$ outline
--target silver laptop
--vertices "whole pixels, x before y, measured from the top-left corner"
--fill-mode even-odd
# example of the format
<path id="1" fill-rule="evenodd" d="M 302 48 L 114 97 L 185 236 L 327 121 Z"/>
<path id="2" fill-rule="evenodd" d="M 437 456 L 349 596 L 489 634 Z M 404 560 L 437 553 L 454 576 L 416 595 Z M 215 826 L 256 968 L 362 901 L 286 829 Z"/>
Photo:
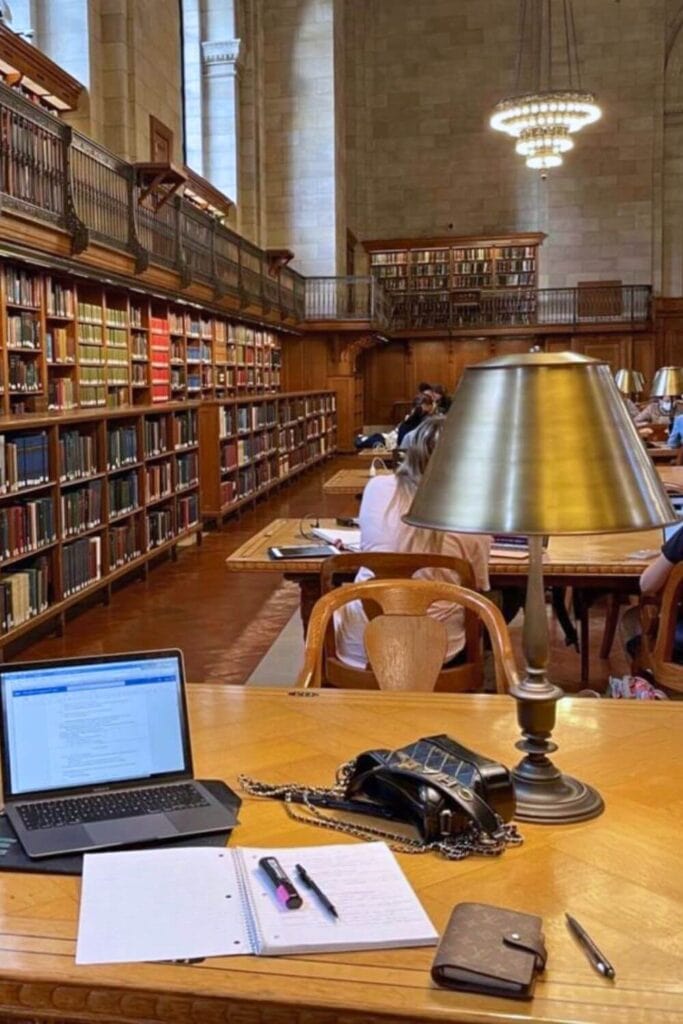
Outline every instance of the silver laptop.
<path id="1" fill-rule="evenodd" d="M 3 794 L 6 813 L 26 853 L 34 858 L 167 839 L 230 829 L 236 824 L 233 811 L 222 806 L 200 782 L 194 780 L 185 698 L 182 654 L 178 649 L 1 665 L 0 681 Z"/>

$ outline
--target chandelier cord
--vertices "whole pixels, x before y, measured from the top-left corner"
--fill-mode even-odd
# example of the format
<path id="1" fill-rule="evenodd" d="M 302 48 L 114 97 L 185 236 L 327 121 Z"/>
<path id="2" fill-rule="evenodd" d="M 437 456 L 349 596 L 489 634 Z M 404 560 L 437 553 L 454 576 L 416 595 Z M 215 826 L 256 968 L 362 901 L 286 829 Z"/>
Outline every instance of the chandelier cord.
<path id="1" fill-rule="evenodd" d="M 577 81 L 577 87 L 580 91 L 582 89 L 581 78 L 581 72 L 578 52 L 578 48 L 574 15 L 573 0 L 566 0 L 569 7 L 569 18 L 570 22 L 573 52 Z"/>
<path id="2" fill-rule="evenodd" d="M 527 6 L 527 0 L 521 0 L 520 5 L 520 10 L 518 34 L 517 64 L 516 69 L 516 80 L 515 91 L 519 92 L 521 88 L 522 70 L 526 18 Z"/>
<path id="3" fill-rule="evenodd" d="M 552 0 L 546 0 L 547 20 L 547 61 L 546 88 L 551 91 L 553 87 L 552 74 L 552 40 L 553 36 L 552 29 Z"/>
<path id="4" fill-rule="evenodd" d="M 563 11 L 566 57 L 568 72 L 569 84 L 569 88 L 573 90 L 574 84 L 574 80 L 570 42 L 569 16 L 568 13 L 568 0 L 563 0 Z"/>

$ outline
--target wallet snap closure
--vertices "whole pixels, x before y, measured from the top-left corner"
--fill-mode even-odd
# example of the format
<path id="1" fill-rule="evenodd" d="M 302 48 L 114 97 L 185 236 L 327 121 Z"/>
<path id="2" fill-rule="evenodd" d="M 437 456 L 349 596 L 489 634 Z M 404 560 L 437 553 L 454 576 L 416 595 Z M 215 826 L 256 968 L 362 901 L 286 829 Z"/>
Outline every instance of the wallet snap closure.
<path id="1" fill-rule="evenodd" d="M 512 931 L 503 934 L 503 942 L 508 945 L 525 951 L 534 954 L 536 961 L 536 970 L 543 971 L 545 967 L 547 959 L 547 951 L 541 936 L 523 938 L 519 932 Z"/>

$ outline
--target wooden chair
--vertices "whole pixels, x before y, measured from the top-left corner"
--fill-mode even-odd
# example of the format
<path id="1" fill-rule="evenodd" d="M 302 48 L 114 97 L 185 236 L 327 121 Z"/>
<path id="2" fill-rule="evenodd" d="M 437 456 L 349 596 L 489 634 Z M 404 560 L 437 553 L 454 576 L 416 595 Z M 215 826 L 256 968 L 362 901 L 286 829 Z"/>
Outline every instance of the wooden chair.
<path id="1" fill-rule="evenodd" d="M 462 586 L 472 590 L 476 589 L 473 567 L 467 560 L 452 556 L 424 553 L 353 552 L 332 556 L 323 562 L 320 575 L 320 592 L 325 594 L 343 583 L 352 581 L 362 566 L 372 571 L 376 579 L 410 579 L 419 569 L 442 568 L 456 572 Z M 481 621 L 474 613 L 465 610 L 465 664 L 444 669 L 440 674 L 437 689 L 448 691 L 477 690 L 483 685 L 483 658 Z M 324 641 L 324 677 L 327 683 L 339 687 L 376 688 L 377 684 L 373 671 L 369 668 L 362 670 L 351 667 L 337 657 L 333 622 L 331 620 Z M 369 620 L 376 613 L 373 608 L 365 608 Z"/>
<path id="2" fill-rule="evenodd" d="M 656 605 L 650 600 L 641 600 L 642 645 L 640 655 L 640 663 L 651 671 L 657 684 L 674 691 L 683 692 L 683 665 L 672 661 L 676 628 L 679 617 L 679 607 L 683 598 L 683 562 L 674 566 L 662 592 L 658 615 Z"/>
<path id="3" fill-rule="evenodd" d="M 368 624 L 365 634 L 366 649 L 372 673 L 361 672 L 356 688 L 427 691 L 436 689 L 443 673 L 442 667 L 447 648 L 446 627 L 426 612 L 437 600 L 458 604 L 480 617 L 490 636 L 496 669 L 496 690 L 502 694 L 519 681 L 506 624 L 501 613 L 489 599 L 463 587 L 439 581 L 376 579 L 339 588 L 325 594 L 315 603 L 309 623 L 304 661 L 297 685 L 305 688 L 320 687 L 324 680 L 324 641 L 335 611 L 350 601 L 359 600 L 378 606 L 379 612 Z"/>

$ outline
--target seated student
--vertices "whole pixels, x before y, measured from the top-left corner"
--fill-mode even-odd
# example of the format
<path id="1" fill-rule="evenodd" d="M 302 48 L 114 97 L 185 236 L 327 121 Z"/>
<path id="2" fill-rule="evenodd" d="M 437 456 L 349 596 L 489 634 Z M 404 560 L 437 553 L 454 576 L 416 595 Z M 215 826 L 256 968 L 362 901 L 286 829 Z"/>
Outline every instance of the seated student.
<path id="1" fill-rule="evenodd" d="M 447 395 L 444 385 L 436 384 L 432 386 L 431 391 L 436 404 L 436 411 L 444 415 L 448 412 L 452 403 L 452 399 Z"/>
<path id="2" fill-rule="evenodd" d="M 640 588 L 642 595 L 653 596 L 659 594 L 663 589 L 674 566 L 683 560 L 683 526 L 667 539 L 662 546 L 660 555 L 642 572 L 640 579 Z M 672 661 L 683 664 L 683 620 L 679 619 L 676 625 Z M 635 636 L 626 645 L 632 655 L 637 647 Z"/>
<path id="3" fill-rule="evenodd" d="M 425 393 L 422 397 L 419 404 L 399 425 L 397 439 L 399 447 L 404 447 L 403 442 L 406 435 L 417 428 L 425 418 L 433 414 L 435 410 L 435 406 L 434 401 L 430 393 Z"/>
<path id="4" fill-rule="evenodd" d="M 421 424 L 418 425 L 418 426 L 404 434 L 398 447 L 401 451 L 405 451 L 414 441 Z M 437 406 L 434 406 L 434 412 L 429 415 L 441 417 L 444 415 L 439 411 Z"/>
<path id="5" fill-rule="evenodd" d="M 639 411 L 634 420 L 635 424 L 638 426 L 650 424 L 669 424 L 672 407 L 672 399 L 653 399 Z"/>
<path id="6" fill-rule="evenodd" d="M 431 416 L 424 420 L 417 431 L 414 442 L 406 452 L 405 459 L 393 475 L 379 476 L 370 479 L 364 490 L 359 515 L 362 551 L 379 552 L 424 552 L 451 555 L 465 559 L 472 564 L 477 588 L 483 591 L 489 589 L 488 568 L 491 537 L 486 535 L 448 533 L 409 526 L 401 518 L 408 511 L 420 480 L 440 434 L 445 418 Z M 360 600 L 346 605 L 335 614 L 335 629 L 337 652 L 341 660 L 354 667 L 365 668 L 367 663 L 363 639 L 367 619 Z M 462 608 L 441 603 L 429 612 L 446 626 L 448 637 L 446 664 L 452 663 L 461 653 L 465 644 L 464 613 Z M 439 579 L 459 583 L 458 573 L 444 569 L 424 569 L 415 574 L 417 578 Z M 374 577 L 371 571 L 361 567 L 356 577 L 357 583 Z"/>

